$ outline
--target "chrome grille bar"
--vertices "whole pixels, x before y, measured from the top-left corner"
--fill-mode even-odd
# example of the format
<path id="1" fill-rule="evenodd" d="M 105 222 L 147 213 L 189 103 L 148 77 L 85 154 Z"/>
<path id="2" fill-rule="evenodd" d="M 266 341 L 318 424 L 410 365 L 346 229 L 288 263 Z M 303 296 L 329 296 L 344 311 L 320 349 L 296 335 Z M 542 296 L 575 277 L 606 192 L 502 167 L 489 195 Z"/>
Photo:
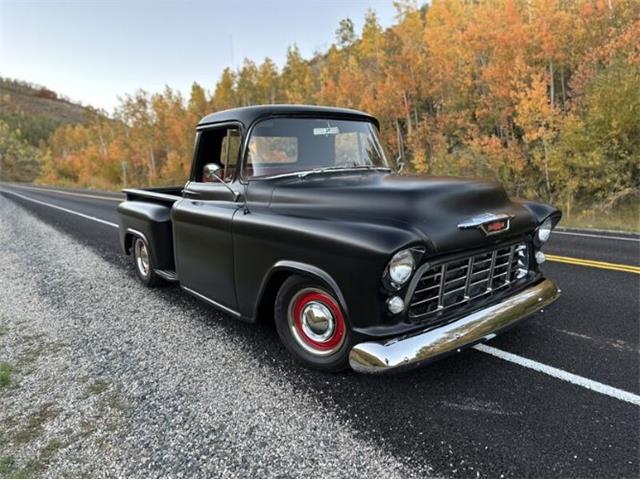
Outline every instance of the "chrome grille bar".
<path id="1" fill-rule="evenodd" d="M 490 291 L 492 290 L 493 278 L 496 259 L 497 252 L 495 249 L 492 254 L 490 270 L 487 283 L 487 290 Z"/>
<path id="2" fill-rule="evenodd" d="M 447 263 L 443 264 L 441 268 L 440 279 L 440 285 L 438 297 L 438 309 L 444 308 L 443 307 L 443 302 L 444 286 L 446 277 L 447 267 Z"/>
<path id="3" fill-rule="evenodd" d="M 469 292 L 471 279 L 474 266 L 474 257 L 473 256 L 469 258 L 467 265 L 467 274 L 466 278 L 464 296 L 465 300 L 469 300 Z"/>

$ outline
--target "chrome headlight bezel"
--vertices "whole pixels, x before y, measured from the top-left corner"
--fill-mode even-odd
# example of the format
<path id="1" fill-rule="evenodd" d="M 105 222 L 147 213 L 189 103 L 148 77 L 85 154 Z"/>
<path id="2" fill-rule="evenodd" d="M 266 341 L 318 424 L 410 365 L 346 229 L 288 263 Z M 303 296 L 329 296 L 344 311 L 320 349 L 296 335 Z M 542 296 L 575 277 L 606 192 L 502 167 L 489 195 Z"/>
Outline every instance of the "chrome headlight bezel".
<path id="1" fill-rule="evenodd" d="M 389 261 L 385 269 L 383 277 L 383 282 L 388 289 L 397 291 L 407 284 L 415 272 L 417 263 L 424 252 L 424 249 L 413 247 L 403 249 L 396 252 Z"/>
<path id="2" fill-rule="evenodd" d="M 554 223 L 552 218 L 548 217 L 540 224 L 536 230 L 534 238 L 535 238 L 537 246 L 541 247 L 543 245 L 550 239 L 551 234 L 554 227 Z"/>

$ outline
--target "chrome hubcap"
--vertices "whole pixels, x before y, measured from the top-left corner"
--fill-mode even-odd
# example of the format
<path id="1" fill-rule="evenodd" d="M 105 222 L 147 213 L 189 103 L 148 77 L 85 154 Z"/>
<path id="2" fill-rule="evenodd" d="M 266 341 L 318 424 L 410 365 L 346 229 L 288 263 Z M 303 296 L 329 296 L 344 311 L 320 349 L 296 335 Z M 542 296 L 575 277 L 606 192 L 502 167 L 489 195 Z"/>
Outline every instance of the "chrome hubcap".
<path id="1" fill-rule="evenodd" d="M 135 244 L 134 251 L 136 260 L 136 264 L 139 271 L 144 277 L 147 277 L 149 273 L 149 257 L 147 248 L 145 244 L 141 239 L 137 239 Z"/>
<path id="2" fill-rule="evenodd" d="M 335 328 L 335 324 L 333 316 L 329 308 L 322 303 L 311 301 L 304 308 L 301 315 L 302 319 L 302 328 L 305 334 L 314 341 L 323 342 L 329 339 L 333 335 Z"/>
<path id="3" fill-rule="evenodd" d="M 313 288 L 306 288 L 301 290 L 291 299 L 288 309 L 288 320 L 291 333 L 297 344 L 309 353 L 320 356 L 325 356 L 333 354 L 343 346 L 346 335 L 345 330 L 345 323 L 339 306 L 332 296 L 322 290 Z"/>

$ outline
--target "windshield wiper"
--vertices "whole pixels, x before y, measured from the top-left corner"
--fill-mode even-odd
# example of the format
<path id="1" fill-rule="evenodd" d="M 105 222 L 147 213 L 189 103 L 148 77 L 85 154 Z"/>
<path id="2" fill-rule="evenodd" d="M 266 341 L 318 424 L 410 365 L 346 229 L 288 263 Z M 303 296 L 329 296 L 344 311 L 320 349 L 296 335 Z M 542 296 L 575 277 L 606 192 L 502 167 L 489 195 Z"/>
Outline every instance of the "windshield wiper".
<path id="1" fill-rule="evenodd" d="M 363 170 L 381 170 L 390 171 L 391 169 L 387 167 L 379 167 L 371 165 L 358 165 L 350 166 L 343 165 L 339 166 L 329 166 L 310 170 L 298 173 L 298 177 L 303 178 L 307 176 L 307 175 L 332 171 Z"/>
<path id="2" fill-rule="evenodd" d="M 325 167 L 317 168 L 301 172 L 297 175 L 301 178 L 303 178 L 311 174 L 321 173 L 329 171 L 339 170 L 343 170 L 346 168 L 343 166 L 329 166 Z"/>

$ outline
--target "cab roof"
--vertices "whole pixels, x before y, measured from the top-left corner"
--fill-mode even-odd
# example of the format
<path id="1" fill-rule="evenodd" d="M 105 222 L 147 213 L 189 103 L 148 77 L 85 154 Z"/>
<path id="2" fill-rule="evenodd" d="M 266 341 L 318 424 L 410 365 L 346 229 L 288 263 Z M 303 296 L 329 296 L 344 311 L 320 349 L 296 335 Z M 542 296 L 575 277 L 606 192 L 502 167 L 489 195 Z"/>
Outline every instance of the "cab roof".
<path id="1" fill-rule="evenodd" d="M 372 122 L 379 128 L 379 123 L 376 118 L 364 112 L 350 109 L 322 106 L 298 105 L 259 105 L 230 109 L 213 113 L 206 116 L 200 120 L 197 127 L 202 127 L 208 125 L 218 123 L 234 121 L 239 121 L 247 127 L 259 119 L 275 116 L 305 116 L 316 117 L 314 116 L 362 120 Z"/>

